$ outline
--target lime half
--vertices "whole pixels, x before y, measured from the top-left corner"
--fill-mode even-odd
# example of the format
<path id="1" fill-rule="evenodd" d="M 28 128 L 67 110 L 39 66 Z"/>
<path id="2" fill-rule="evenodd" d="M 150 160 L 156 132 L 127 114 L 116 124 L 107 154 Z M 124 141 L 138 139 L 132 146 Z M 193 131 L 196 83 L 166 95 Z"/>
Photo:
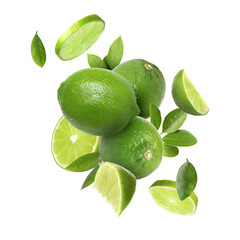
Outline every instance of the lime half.
<path id="1" fill-rule="evenodd" d="M 195 115 L 204 115 L 208 113 L 209 109 L 207 105 L 187 76 L 187 75 L 184 70 L 180 70 L 175 77 L 173 81 L 172 88 L 172 95 L 175 102 L 178 107 L 183 111 L 190 114 Z"/>
<path id="2" fill-rule="evenodd" d="M 134 175 L 126 169 L 118 165 L 108 162 L 104 162 L 100 167 L 95 177 L 94 186 L 102 196 L 106 198 L 107 202 L 110 203 L 119 217 L 122 212 L 127 206 L 130 202 L 135 192 L 136 186 L 136 179 Z"/>
<path id="3" fill-rule="evenodd" d="M 197 206 L 198 199 L 196 195 L 193 193 L 187 198 L 185 200 L 181 201 L 178 195 L 176 188 L 176 183 L 175 181 L 167 180 L 157 180 L 150 188 L 150 193 L 152 196 L 155 202 L 163 208 L 173 213 L 184 215 L 191 215 L 195 213 Z"/>
<path id="4" fill-rule="evenodd" d="M 51 147 L 53 156 L 57 164 L 62 168 L 66 168 L 78 158 L 87 154 L 92 153 L 98 151 L 99 147 L 99 141 L 100 137 L 87 134 L 73 127 L 66 119 L 67 118 L 62 117 L 58 122 L 55 128 L 53 133 Z"/>
<path id="5" fill-rule="evenodd" d="M 95 15 L 90 15 L 81 19 L 75 23 L 68 29 L 64 32 L 58 40 L 55 47 L 55 51 L 58 56 L 61 60 L 70 60 L 75 58 L 79 56 L 83 53 L 95 43 L 103 31 L 105 26 L 104 22 L 99 16 Z"/>

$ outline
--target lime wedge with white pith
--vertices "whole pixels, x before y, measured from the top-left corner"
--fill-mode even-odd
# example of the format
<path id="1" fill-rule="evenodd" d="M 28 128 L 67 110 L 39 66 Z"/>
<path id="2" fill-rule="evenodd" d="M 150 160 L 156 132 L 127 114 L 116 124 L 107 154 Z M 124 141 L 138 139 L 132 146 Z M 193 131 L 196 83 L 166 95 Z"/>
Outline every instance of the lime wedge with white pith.
<path id="1" fill-rule="evenodd" d="M 55 128 L 53 133 L 51 147 L 53 156 L 57 164 L 61 167 L 65 169 L 72 163 L 77 159 L 87 154 L 99 151 L 99 141 L 100 137 L 87 134 L 77 129 L 70 124 L 66 119 L 67 118 L 62 117 L 58 122 Z"/>
<path id="2" fill-rule="evenodd" d="M 75 58 L 79 56 L 83 53 L 94 44 L 102 33 L 104 29 L 105 25 L 104 21 L 98 16 L 94 14 L 85 17 L 81 19 L 75 23 L 68 29 L 64 32 L 58 40 L 55 47 L 55 51 L 58 56 L 61 60 L 70 60 Z"/>
<path id="3" fill-rule="evenodd" d="M 118 165 L 108 162 L 104 162 L 106 163 L 101 164 L 99 169 L 95 177 L 94 186 L 103 197 L 106 198 L 107 202 L 110 203 L 119 217 L 122 212 L 127 206 L 130 202 L 135 192 L 136 186 L 136 179 L 134 175 L 126 169 Z"/>
<path id="4" fill-rule="evenodd" d="M 185 200 L 181 201 L 178 195 L 176 188 L 176 183 L 175 181 L 167 180 L 157 180 L 149 189 L 150 193 L 152 196 L 155 202 L 163 208 L 173 213 L 184 215 L 192 215 L 195 213 L 197 206 L 198 199 L 196 195 L 193 193 L 187 198 Z"/>
<path id="5" fill-rule="evenodd" d="M 185 71 L 184 70 L 180 70 L 176 75 L 173 81 L 172 88 L 172 95 L 175 102 L 178 107 L 183 111 L 190 114 L 195 115 L 204 115 L 208 113 L 209 109 L 209 108 L 194 86 L 189 79 Z"/>

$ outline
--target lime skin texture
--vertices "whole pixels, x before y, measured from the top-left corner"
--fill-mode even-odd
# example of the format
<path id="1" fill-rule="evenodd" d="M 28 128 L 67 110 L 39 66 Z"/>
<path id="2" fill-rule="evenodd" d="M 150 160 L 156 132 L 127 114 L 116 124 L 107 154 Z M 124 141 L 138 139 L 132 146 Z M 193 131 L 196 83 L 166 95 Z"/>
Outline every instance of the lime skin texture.
<path id="1" fill-rule="evenodd" d="M 154 104 L 155 106 L 159 107 L 164 97 L 165 93 L 165 80 L 161 72 L 158 67 L 151 63 L 141 59 L 135 59 L 123 63 L 118 66 L 113 70 L 128 80 L 134 87 L 136 94 L 137 99 L 137 103 L 140 109 L 140 116 L 147 119 L 150 115 L 150 104 Z"/>
<path id="2" fill-rule="evenodd" d="M 109 70 L 103 69 L 93 69 L 84 69 L 74 73 L 65 81 L 61 84 L 58 90 L 58 100 L 63 114 L 68 121 L 75 127 L 80 130 L 89 134 L 99 136 L 114 135 L 121 131 L 133 117 L 138 115 L 140 111 L 137 105 L 134 91 L 130 83 L 118 74 Z"/>
<path id="3" fill-rule="evenodd" d="M 146 120 L 141 117 L 136 117 L 132 119 L 124 130 L 113 136 L 100 137 L 99 148 L 101 157 L 104 162 L 112 162 L 117 164 L 127 169 L 134 174 L 137 179 L 145 177 L 153 172 L 159 165 L 161 163 L 163 151 L 163 145 L 162 140 L 156 128 L 150 123 Z"/>

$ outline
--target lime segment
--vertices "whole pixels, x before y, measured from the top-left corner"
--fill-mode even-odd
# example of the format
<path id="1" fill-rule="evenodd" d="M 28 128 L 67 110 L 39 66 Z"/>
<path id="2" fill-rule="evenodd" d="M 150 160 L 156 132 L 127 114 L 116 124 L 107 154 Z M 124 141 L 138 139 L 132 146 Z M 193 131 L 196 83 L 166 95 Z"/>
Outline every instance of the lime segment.
<path id="1" fill-rule="evenodd" d="M 172 95 L 175 102 L 178 107 L 183 111 L 190 114 L 195 115 L 204 115 L 208 113 L 209 109 L 207 105 L 194 86 L 189 79 L 185 71 L 184 70 L 180 70 L 175 77 L 173 81 L 172 88 Z"/>
<path id="2" fill-rule="evenodd" d="M 107 202 L 111 204 L 114 210 L 117 214 L 119 216 L 127 206 L 130 202 L 135 192 L 136 184 L 136 179 L 134 175 L 130 172 L 122 167 L 112 163 L 106 162 L 102 164 L 97 172 L 94 183 L 94 186 L 103 197 L 106 198 Z"/>
<path id="3" fill-rule="evenodd" d="M 173 213 L 184 215 L 191 215 L 195 213 L 197 206 L 198 198 L 193 192 L 189 197 L 182 201 L 180 200 L 176 189 L 176 183 L 175 181 L 167 180 L 157 180 L 150 188 L 150 193 L 152 196 L 155 202 L 163 208 Z"/>
<path id="4" fill-rule="evenodd" d="M 62 117 L 58 122 L 55 128 L 53 133 L 51 147 L 53 156 L 57 164 L 62 168 L 66 168 L 78 158 L 87 154 L 92 153 L 98 151 L 99 145 L 99 137 L 90 135 L 80 131 L 72 126 L 66 119 L 67 118 Z"/>
<path id="5" fill-rule="evenodd" d="M 90 15 L 81 19 L 72 25 L 69 29 L 64 32 L 58 40 L 55 47 L 55 51 L 58 56 L 61 60 L 70 60 L 75 58 L 79 56 L 83 53 L 95 43 L 103 31 L 105 26 L 104 22 L 99 16 L 95 15 Z"/>

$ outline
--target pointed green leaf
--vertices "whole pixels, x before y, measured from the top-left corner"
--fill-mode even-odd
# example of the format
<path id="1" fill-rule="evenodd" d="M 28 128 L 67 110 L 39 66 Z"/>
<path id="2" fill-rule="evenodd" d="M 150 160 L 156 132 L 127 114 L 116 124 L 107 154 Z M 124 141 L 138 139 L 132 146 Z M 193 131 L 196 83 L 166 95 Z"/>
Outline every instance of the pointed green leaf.
<path id="1" fill-rule="evenodd" d="M 160 111 L 154 104 L 150 104 L 150 121 L 158 130 L 161 124 L 161 115 Z"/>
<path id="2" fill-rule="evenodd" d="M 32 58 L 37 65 L 41 67 L 43 67 L 46 61 L 46 55 L 45 48 L 36 31 L 35 37 L 34 35 L 31 45 L 31 52 Z"/>
<path id="3" fill-rule="evenodd" d="M 187 146 L 191 146 L 197 143 L 197 140 L 189 131 L 185 130 L 177 130 L 177 131 L 173 133 L 169 133 L 163 137 L 163 142 L 169 145 L 174 146 L 183 146 L 181 147 Z"/>
<path id="4" fill-rule="evenodd" d="M 89 174 L 85 180 L 81 188 L 81 190 L 87 187 L 93 183 L 95 179 L 96 174 L 99 168 L 99 167 L 98 163 Z"/>
<path id="5" fill-rule="evenodd" d="M 185 199 L 189 196 L 191 195 L 195 188 L 197 183 L 197 173 L 193 165 L 187 160 L 179 169 L 177 174 L 176 181 L 177 190 L 180 200 L 184 200 Z"/>
<path id="6" fill-rule="evenodd" d="M 107 69 L 108 68 L 104 61 L 99 57 L 97 55 L 91 54 L 87 54 L 88 58 L 88 63 L 91 68 L 103 68 Z"/>
<path id="7" fill-rule="evenodd" d="M 95 152 L 93 153 L 87 154 L 77 159 L 69 165 L 66 169 L 67 170 L 77 172 L 81 172 L 86 171 L 96 166 L 100 160 L 100 154 L 99 152 Z"/>
<path id="8" fill-rule="evenodd" d="M 172 146 L 170 146 L 164 143 L 164 145 L 163 156 L 168 157 L 174 157 L 178 155 L 179 151 L 180 150 L 176 147 Z"/>
<path id="9" fill-rule="evenodd" d="M 165 118 L 163 122 L 163 126 L 162 131 L 164 133 L 172 133 L 178 130 L 183 124 L 186 119 L 187 115 L 188 114 L 184 112 L 180 109 L 178 108 L 168 113 L 168 114 Z"/>
<path id="10" fill-rule="evenodd" d="M 103 60 L 106 65 L 108 69 L 110 69 L 108 65 L 107 57 L 109 56 L 105 56 L 103 59 Z"/>
<path id="11" fill-rule="evenodd" d="M 108 65 L 111 70 L 113 69 L 120 64 L 123 54 L 123 44 L 121 36 L 120 36 L 113 42 L 109 49 L 107 57 L 107 61 Z"/>

